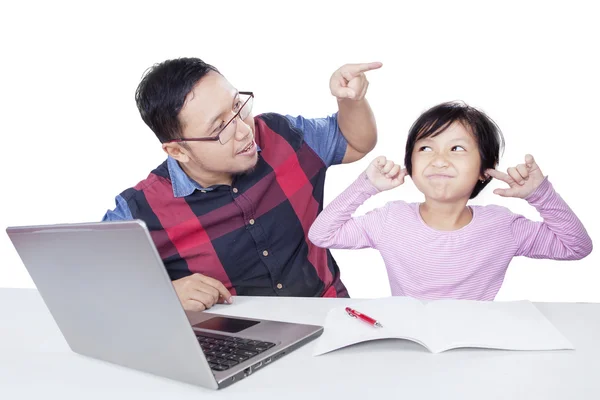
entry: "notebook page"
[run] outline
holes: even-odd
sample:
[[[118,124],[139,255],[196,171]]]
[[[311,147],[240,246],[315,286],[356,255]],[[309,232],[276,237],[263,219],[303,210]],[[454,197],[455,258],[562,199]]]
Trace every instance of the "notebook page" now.
[[[414,341],[425,346],[430,342],[429,333],[424,327],[423,318],[425,314],[424,305],[418,300],[407,297],[389,297],[359,302],[355,302],[351,298],[344,306],[331,309],[327,315],[324,325],[324,332],[316,341],[314,348],[313,355],[320,355],[346,346],[365,341],[391,338],[406,339]],[[381,322],[384,328],[376,328],[360,320],[349,316],[345,310],[346,305]]]
[[[513,301],[509,302],[457,300],[437,300],[426,304],[428,322],[434,330],[434,337],[432,345],[433,352],[439,352],[454,348],[469,347],[490,348],[512,350],[545,350],[574,349],[572,343],[560,333],[540,311],[529,301]]]

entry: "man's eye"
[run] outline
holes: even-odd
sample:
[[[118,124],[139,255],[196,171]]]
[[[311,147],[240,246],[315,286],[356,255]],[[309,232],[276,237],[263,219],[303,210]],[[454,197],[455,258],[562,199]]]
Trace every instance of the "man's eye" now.
[[[222,130],[224,126],[224,123],[223,120],[213,132],[214,133],[216,134],[217,133],[221,130]]]
[[[233,111],[236,112],[239,110],[242,104],[241,100],[239,100],[235,103]]]

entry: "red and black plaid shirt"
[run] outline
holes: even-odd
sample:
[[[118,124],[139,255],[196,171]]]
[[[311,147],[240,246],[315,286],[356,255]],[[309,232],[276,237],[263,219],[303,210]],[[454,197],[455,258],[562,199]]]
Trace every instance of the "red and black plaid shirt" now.
[[[270,113],[255,116],[255,137],[260,150],[256,168],[250,173],[235,177],[231,185],[217,185],[205,190],[199,189],[184,197],[175,196],[167,160],[152,172],[148,178],[122,193],[118,199],[122,215],[108,212],[103,220],[131,218],[144,220],[172,281],[197,272],[212,277],[222,282],[232,294],[259,296],[277,295],[284,296],[300,296],[347,297],[348,293],[340,278],[340,271],[329,250],[316,247],[307,238],[309,228],[323,207],[323,191],[327,165],[304,138],[304,132],[284,116]],[[128,209],[123,216],[122,208]],[[340,134],[335,121],[335,128]]]

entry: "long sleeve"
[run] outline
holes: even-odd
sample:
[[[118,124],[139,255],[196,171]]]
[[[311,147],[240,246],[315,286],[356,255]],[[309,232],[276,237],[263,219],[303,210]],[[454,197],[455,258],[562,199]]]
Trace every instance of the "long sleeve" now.
[[[308,236],[310,241],[316,245],[323,248],[357,249],[364,248],[375,248],[383,230],[389,205],[370,211],[361,217],[351,217],[357,208],[378,191],[369,181],[365,173],[362,173],[350,186],[330,203],[319,215],[311,227]]]
[[[518,247],[516,255],[534,258],[546,258],[560,260],[576,260],[584,258],[591,252],[593,247],[591,239],[583,225],[566,203],[555,190],[547,178],[546,178],[538,188],[526,199],[541,215],[543,222],[533,221],[516,214],[511,226],[514,239]]]
[[[103,216],[102,221],[110,221],[129,220],[133,219],[131,210],[126,200],[120,195],[115,198],[116,206],[114,210],[110,210],[106,211],[105,215]]]

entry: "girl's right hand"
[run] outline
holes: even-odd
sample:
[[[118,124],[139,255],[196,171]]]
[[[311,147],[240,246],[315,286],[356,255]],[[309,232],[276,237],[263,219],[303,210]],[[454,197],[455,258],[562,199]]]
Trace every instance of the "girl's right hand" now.
[[[404,179],[407,174],[406,169],[401,167],[390,160],[387,160],[385,156],[379,156],[371,162],[371,163],[365,171],[368,178],[372,185],[376,187],[380,191],[386,191],[397,187],[404,183]]]

